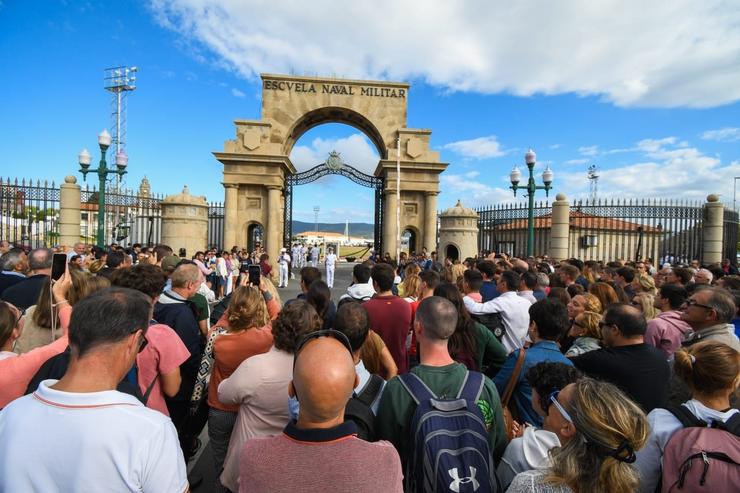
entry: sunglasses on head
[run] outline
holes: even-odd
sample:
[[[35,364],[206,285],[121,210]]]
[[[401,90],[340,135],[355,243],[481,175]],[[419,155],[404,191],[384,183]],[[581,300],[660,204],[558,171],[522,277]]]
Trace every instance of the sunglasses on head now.
[[[132,330],[131,334],[135,334],[136,332],[141,331],[141,336],[139,342],[140,346],[139,347],[138,352],[141,353],[147,345],[148,341],[145,336],[145,330],[143,329],[137,329],[133,331]]]
[[[557,408],[560,413],[568,422],[573,423],[573,421],[569,413],[565,409],[559,402],[557,399],[561,390],[557,390],[552,392],[549,396],[548,401]],[[548,408],[549,410],[549,405]]]
[[[312,332],[305,335],[300,341],[296,347],[294,354],[294,367],[300,352],[306,344],[312,340],[324,337],[330,337],[336,339],[346,347],[352,357],[353,351],[350,342],[346,335],[339,331],[331,329],[326,329]]]

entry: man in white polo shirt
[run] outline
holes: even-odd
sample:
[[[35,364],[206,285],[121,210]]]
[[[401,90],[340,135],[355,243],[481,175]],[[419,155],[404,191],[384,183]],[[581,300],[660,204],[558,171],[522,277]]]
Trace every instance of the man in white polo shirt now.
[[[145,344],[145,334],[151,318],[151,301],[144,293],[124,288],[111,288],[96,293],[75,304],[68,333],[72,356],[68,370],[61,380],[44,380],[36,392],[13,401],[0,414],[0,491],[42,491],[46,492],[85,491],[183,492],[188,490],[185,464],[174,426],[168,417],[141,404],[135,397],[114,390],[132,366],[139,351]]]
[[[508,353],[522,347],[529,328],[529,309],[531,302],[517,294],[517,290],[520,284],[520,277],[516,272],[508,270],[502,273],[496,285],[499,296],[485,303],[478,303],[469,297],[463,298],[465,306],[470,313],[476,315],[482,314],[497,313],[501,314],[505,332],[501,341]]]

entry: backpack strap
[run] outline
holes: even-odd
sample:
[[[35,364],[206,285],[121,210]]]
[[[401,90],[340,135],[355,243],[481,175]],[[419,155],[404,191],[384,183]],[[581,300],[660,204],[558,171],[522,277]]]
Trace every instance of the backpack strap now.
[[[728,432],[736,436],[736,437],[740,437],[740,412],[736,413],[725,422],[716,421],[712,424],[712,428],[720,429]]]
[[[144,394],[143,395],[143,402],[145,406],[148,401],[150,395],[156,382],[159,377],[159,375],[157,374],[147,388]]]
[[[702,420],[697,418],[689,409],[682,405],[675,406],[667,406],[666,410],[670,412],[673,416],[677,418],[685,428],[692,427],[706,427],[708,426],[706,422]]]
[[[519,349],[519,353],[511,376],[510,377],[501,399],[502,409],[507,407],[519,380],[526,354],[524,347]]]
[[[372,374],[370,379],[360,394],[356,394],[355,397],[361,402],[367,406],[370,407],[377,397],[379,392],[382,387],[384,380],[378,375]]]
[[[418,376],[411,372],[400,375],[398,379],[417,405],[421,402],[425,402],[437,398],[436,396]]]
[[[480,372],[468,371],[462,385],[457,397],[459,399],[461,398],[471,402],[476,402],[479,398],[482,392],[485,380]]]

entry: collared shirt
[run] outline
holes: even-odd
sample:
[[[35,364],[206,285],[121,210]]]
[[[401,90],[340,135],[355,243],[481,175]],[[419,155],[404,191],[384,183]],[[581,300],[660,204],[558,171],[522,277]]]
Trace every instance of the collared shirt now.
[[[519,296],[526,299],[531,303],[533,304],[537,302],[537,300],[534,295],[532,290],[522,290],[524,291],[519,291],[517,292],[518,296]]]
[[[255,438],[246,441],[240,459],[239,493],[270,491],[274,493],[293,493],[297,491],[304,493],[323,493],[327,491],[351,491],[355,493],[401,493],[403,476],[399,456],[391,444],[385,441],[367,442],[358,438],[355,424],[350,421],[331,428],[319,429],[303,429],[290,421],[281,435]],[[286,466],[277,470],[276,463]],[[337,462],[337,457],[341,457],[341,466]]]
[[[501,313],[501,314],[506,331],[502,339],[502,342],[509,353],[518,348],[522,347],[523,341],[527,333],[530,321],[529,314],[529,308],[531,304],[528,300],[517,295],[517,292],[512,291],[508,291],[491,300],[484,303],[477,303],[468,297],[463,298],[465,306],[471,314]]]
[[[188,486],[186,468],[175,428],[168,417],[145,407],[134,397],[113,390],[87,393],[70,393],[51,388],[57,380],[44,380],[36,392],[13,401],[0,414],[0,491],[42,491],[47,492],[82,491],[183,492]]]

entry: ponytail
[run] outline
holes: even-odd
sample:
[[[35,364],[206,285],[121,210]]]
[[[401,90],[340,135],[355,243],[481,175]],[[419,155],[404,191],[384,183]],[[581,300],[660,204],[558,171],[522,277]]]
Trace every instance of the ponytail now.
[[[692,391],[698,391],[704,394],[713,394],[733,389],[740,370],[740,353],[728,345],[712,341],[706,341],[687,348],[680,349],[674,355],[674,372],[681,380],[687,384]]]

